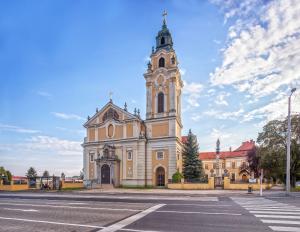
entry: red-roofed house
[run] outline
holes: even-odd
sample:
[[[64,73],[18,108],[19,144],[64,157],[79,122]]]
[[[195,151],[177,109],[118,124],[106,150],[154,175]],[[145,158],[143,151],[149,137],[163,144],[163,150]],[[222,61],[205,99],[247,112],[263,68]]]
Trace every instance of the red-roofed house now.
[[[246,172],[240,173],[240,168],[243,163],[247,165],[247,156],[248,152],[254,148],[255,144],[256,143],[252,140],[241,143],[243,144],[235,150],[231,151],[232,150],[226,151],[220,151],[220,170],[222,177],[227,170],[228,175],[232,181],[248,181],[250,174]],[[210,176],[216,173],[215,166],[216,168],[216,152],[200,152],[199,157],[202,161],[205,172],[206,175]]]

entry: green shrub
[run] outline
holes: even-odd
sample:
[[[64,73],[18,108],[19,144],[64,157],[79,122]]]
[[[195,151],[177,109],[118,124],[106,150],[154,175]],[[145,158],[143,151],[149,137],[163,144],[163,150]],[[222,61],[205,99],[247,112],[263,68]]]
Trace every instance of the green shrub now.
[[[178,170],[177,172],[173,174],[172,178],[172,182],[175,183],[180,183],[182,178],[183,178],[183,176]]]

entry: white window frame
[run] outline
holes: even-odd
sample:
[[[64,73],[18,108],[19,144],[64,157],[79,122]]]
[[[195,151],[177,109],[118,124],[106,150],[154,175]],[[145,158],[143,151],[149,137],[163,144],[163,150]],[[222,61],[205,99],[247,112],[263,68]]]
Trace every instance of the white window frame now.
[[[131,150],[127,150],[127,160],[133,160],[133,151]],[[129,154],[131,154],[131,157],[129,157]]]
[[[156,154],[156,160],[164,160],[164,152],[162,151],[157,151]],[[158,154],[160,154],[158,153],[162,154],[162,158],[159,158]]]

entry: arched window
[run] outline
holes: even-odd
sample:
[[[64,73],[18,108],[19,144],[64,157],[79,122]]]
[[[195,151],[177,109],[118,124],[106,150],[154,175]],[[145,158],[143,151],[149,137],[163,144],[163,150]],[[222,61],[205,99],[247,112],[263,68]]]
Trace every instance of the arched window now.
[[[162,56],[159,60],[159,67],[165,67],[165,60]]]
[[[165,38],[163,36],[161,39],[161,45],[164,45],[165,43]]]
[[[158,95],[158,113],[160,113],[164,112],[164,95],[161,91]]]

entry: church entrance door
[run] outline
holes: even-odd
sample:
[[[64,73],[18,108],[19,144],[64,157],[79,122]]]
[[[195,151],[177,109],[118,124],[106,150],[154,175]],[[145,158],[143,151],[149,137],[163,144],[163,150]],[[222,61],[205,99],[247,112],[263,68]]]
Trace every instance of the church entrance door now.
[[[101,183],[104,184],[110,184],[110,169],[109,165],[105,164],[101,167]]]
[[[157,186],[160,187],[165,186],[165,171],[163,167],[158,167],[156,171],[156,176]]]

